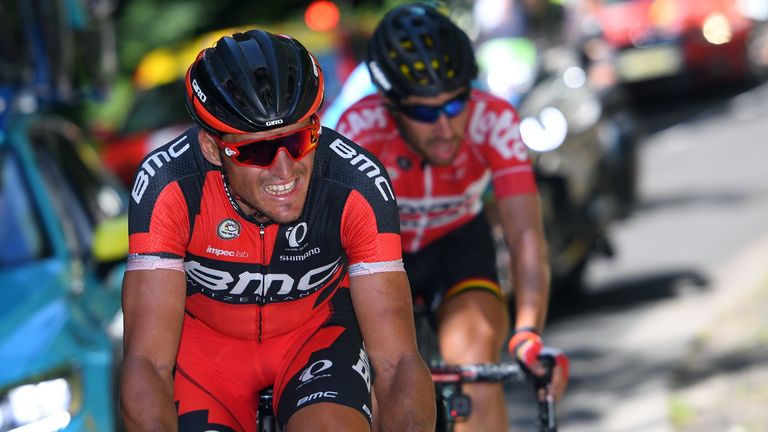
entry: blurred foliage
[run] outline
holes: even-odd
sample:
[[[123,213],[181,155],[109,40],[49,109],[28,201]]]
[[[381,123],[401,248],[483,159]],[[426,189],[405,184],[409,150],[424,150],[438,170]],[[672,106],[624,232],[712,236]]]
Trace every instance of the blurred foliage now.
[[[304,12],[309,2],[305,0],[284,0],[273,2],[247,2],[228,0],[116,0],[114,15],[118,63],[118,72],[111,89],[110,95],[105,101],[89,103],[85,110],[85,115],[93,128],[111,130],[119,126],[133,100],[138,68],[149,53],[158,57],[176,55],[176,60],[189,61],[189,52],[178,53],[186,43],[189,50],[190,41],[200,40],[201,36],[213,31],[235,27],[263,27],[273,31],[284,32],[296,37],[312,51],[312,46],[327,46],[330,40],[343,38],[346,49],[350,49],[357,58],[361,58],[370,33],[384,13],[391,8],[406,2],[402,0],[335,0],[340,10],[340,25],[338,29],[322,34],[310,31],[304,23]],[[449,6],[464,4],[470,0],[446,1]],[[187,65],[175,65],[184,69]],[[193,46],[197,51],[203,47]]]
[[[167,0],[160,2],[153,0],[124,0],[119,5],[116,15],[121,64],[123,70],[130,71],[144,54],[153,48],[174,44],[194,37],[203,33],[227,27],[267,25],[285,21],[303,22],[303,14],[308,2],[304,0],[285,0],[273,2],[246,2],[230,0]],[[360,1],[337,1],[342,14],[342,25],[355,27],[360,16],[378,15],[382,9],[401,2],[376,0]]]

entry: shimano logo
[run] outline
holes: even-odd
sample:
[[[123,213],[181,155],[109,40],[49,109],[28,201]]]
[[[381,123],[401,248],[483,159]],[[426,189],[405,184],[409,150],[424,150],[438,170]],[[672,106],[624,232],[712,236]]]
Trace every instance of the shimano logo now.
[[[356,150],[344,142],[340,139],[336,139],[330,146],[338,155],[345,159],[350,159],[350,163],[360,171],[365,173],[368,177],[374,179],[374,183],[385,201],[394,200],[395,198],[390,184],[386,177],[382,174],[382,171],[377,164],[364,154],[358,154]]]
[[[302,261],[306,259],[311,256],[316,255],[320,253],[320,247],[315,248],[311,249],[304,253],[300,255],[280,255],[279,259],[282,261]]]
[[[275,120],[268,121],[264,124],[267,126],[272,126],[277,124],[281,124],[283,123],[283,119],[279,119]]]
[[[200,100],[201,102],[205,103],[207,99],[207,97],[203,92],[199,86],[195,78],[192,81],[192,86],[197,96]]]
[[[385,91],[389,91],[392,87],[391,83],[389,81],[384,74],[382,70],[378,66],[377,62],[370,62],[368,65],[370,70],[373,77]]]
[[[169,146],[167,150],[159,150],[148,156],[141,166],[141,168],[138,173],[131,192],[131,195],[136,203],[139,204],[142,197],[148,186],[150,178],[154,177],[158,170],[163,167],[165,163],[168,163],[177,158],[191,147],[188,143],[184,143],[186,136],[184,136]],[[182,142],[185,145],[181,146]]]

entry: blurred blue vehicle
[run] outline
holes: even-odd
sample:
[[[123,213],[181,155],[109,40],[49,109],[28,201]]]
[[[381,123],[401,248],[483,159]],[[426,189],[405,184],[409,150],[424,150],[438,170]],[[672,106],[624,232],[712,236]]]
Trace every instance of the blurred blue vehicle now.
[[[81,3],[70,0],[55,2],[32,1],[4,2],[0,9],[0,137],[0,323],[0,431],[108,431],[118,429],[115,407],[115,373],[121,338],[120,289],[127,246],[126,193],[115,178],[101,168],[97,155],[74,123],[56,114],[82,98],[71,58],[74,37],[86,28],[87,10],[72,9]],[[99,64],[99,51],[91,51],[92,64]],[[70,21],[79,10],[81,21]],[[98,78],[91,75],[92,91]],[[98,0],[89,5],[106,3]]]
[[[126,195],[115,179],[99,169],[96,154],[84,143],[77,127],[68,121],[49,115],[23,113],[5,119],[0,135],[0,292],[0,431],[37,430],[107,431],[115,429],[114,396],[114,375],[121,331],[120,294],[123,260],[127,251]],[[21,97],[10,103],[18,105],[32,102]],[[8,99],[0,97],[0,103],[9,103]]]

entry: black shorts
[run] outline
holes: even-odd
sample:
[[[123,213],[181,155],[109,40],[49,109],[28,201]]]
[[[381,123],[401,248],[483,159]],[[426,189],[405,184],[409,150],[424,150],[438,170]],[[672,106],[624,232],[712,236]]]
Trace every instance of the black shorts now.
[[[186,314],[174,377],[174,392],[179,418],[179,431],[255,431],[260,390],[272,386],[274,390],[274,409],[279,423],[283,429],[291,416],[301,408],[320,402],[329,402],[348,406],[359,411],[371,422],[371,386],[373,374],[354,313],[348,289],[339,289],[332,299],[332,315],[312,317],[299,329],[279,336],[258,341],[235,338],[219,333],[193,317]]]
[[[415,253],[405,253],[403,258],[411,289],[415,297],[419,297],[430,304],[446,300],[468,290],[486,290],[503,299],[497,270],[495,245],[490,226],[485,214],[482,212],[466,224]]]

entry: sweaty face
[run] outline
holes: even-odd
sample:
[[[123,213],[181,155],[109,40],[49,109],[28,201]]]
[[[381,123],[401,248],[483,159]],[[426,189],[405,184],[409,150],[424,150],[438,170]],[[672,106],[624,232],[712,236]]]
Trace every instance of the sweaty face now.
[[[220,154],[221,161],[227,177],[231,192],[245,213],[251,212],[258,222],[290,223],[298,219],[305,203],[314,160],[315,150],[310,151],[298,160],[292,158],[284,147],[277,152],[271,167],[245,166],[237,164],[221,149]],[[271,131],[240,135],[225,135],[222,139],[226,142],[232,142],[265,138],[304,127],[306,122]]]
[[[458,98],[468,90],[459,88],[458,90],[432,97],[418,97],[412,96],[400,101],[399,106],[412,107],[418,106],[429,107],[445,107],[435,122],[431,122],[418,120],[408,115],[406,109],[394,108],[393,113],[399,128],[407,143],[429,163],[438,166],[451,164],[458,153],[460,144],[463,139],[468,117],[467,105],[459,112],[452,117],[448,116],[445,108],[450,106]]]

